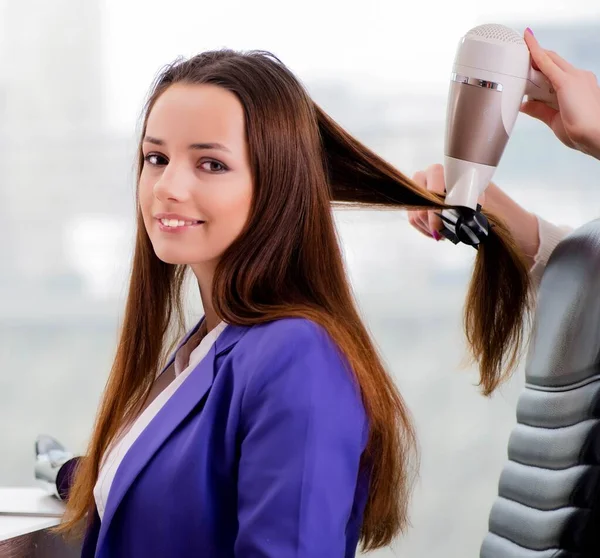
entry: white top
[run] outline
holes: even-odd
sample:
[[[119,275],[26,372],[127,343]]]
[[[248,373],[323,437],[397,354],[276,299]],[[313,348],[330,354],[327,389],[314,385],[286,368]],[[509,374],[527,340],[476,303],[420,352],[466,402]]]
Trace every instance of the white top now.
[[[536,255],[534,259],[534,264],[530,271],[533,282],[536,288],[538,287],[550,256],[560,241],[562,241],[568,234],[574,230],[572,227],[555,225],[537,216],[538,222],[538,228],[540,244]]]
[[[163,373],[158,375],[149,398],[150,402],[138,417],[132,424],[125,428],[105,454],[93,492],[99,516],[103,517],[112,483],[119,466],[122,460],[135,441],[169,399],[208,353],[214,343],[227,324],[221,321],[216,327],[209,332],[200,340],[200,333],[196,332],[177,352],[173,364],[166,369]]]

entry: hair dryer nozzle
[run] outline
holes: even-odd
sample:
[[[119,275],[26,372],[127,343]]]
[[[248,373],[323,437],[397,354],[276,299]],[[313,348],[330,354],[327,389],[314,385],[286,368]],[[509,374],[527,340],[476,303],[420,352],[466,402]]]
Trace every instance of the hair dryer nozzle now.
[[[445,210],[438,214],[441,218],[445,226],[440,232],[445,237],[455,244],[462,243],[472,246],[476,249],[489,236],[489,222],[487,218],[481,211],[479,204],[475,210],[468,207],[457,207],[449,210]]]

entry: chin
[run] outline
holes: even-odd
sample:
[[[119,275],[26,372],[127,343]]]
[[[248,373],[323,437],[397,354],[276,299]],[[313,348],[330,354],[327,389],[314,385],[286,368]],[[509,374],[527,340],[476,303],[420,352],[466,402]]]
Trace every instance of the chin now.
[[[209,262],[213,259],[202,254],[192,254],[184,250],[164,249],[154,247],[154,253],[164,263],[172,265],[188,265],[201,264]]]
[[[167,264],[174,265],[186,265],[190,262],[185,258],[179,257],[173,254],[162,254],[155,251],[156,256],[163,262]]]

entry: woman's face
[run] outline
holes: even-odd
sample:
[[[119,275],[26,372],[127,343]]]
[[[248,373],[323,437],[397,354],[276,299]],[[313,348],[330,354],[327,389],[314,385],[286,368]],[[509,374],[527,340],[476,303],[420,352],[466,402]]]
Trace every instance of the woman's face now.
[[[252,181],[246,139],[243,107],[235,95],[215,85],[176,84],[171,86],[158,98],[149,115],[143,145],[144,164],[139,183],[139,197],[144,224],[157,257],[169,264],[189,264],[196,272],[205,267],[213,268],[222,254],[239,235],[248,218],[252,197]]]

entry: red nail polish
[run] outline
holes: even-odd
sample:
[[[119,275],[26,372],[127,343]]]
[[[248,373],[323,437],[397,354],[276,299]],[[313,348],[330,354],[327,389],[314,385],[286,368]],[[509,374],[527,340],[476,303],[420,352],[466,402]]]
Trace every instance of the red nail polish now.
[[[433,238],[437,241],[439,241],[441,239],[441,235],[437,232],[439,231],[434,230],[432,234]]]

